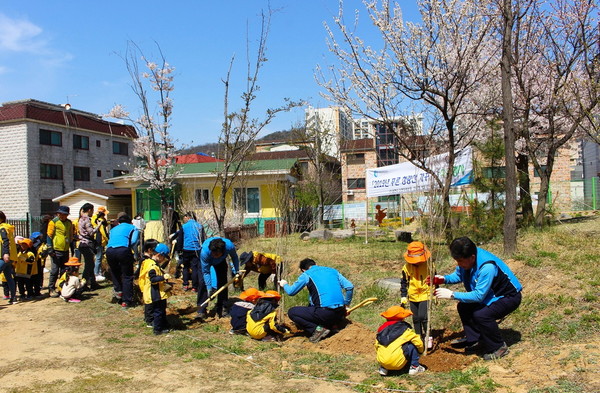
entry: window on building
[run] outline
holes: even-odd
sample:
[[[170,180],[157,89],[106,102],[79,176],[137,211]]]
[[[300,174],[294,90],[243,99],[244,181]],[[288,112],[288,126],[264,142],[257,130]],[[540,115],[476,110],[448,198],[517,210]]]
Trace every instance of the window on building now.
[[[128,155],[128,144],[126,143],[113,141],[113,154],[126,155]]]
[[[73,136],[73,148],[76,149],[89,150],[89,137],[75,134]]]
[[[398,156],[395,149],[391,148],[380,148],[378,151],[378,167],[396,164],[398,163]]]
[[[363,153],[358,153],[356,154],[348,154],[347,157],[347,163],[348,165],[361,164],[365,164],[365,154]]]
[[[308,162],[300,162],[299,165],[300,170],[301,174],[301,175],[305,176],[308,174],[308,170],[309,166]]]
[[[196,189],[195,192],[195,198],[196,204],[203,206],[209,205],[210,203],[210,190],[208,189]]]
[[[42,215],[47,214],[54,216],[54,215],[57,210],[59,206],[59,202],[53,202],[52,199],[41,199],[40,211]]]
[[[534,168],[534,177],[538,177],[537,178],[541,177],[540,174],[540,172],[536,169],[538,168]],[[547,166],[546,165],[542,165],[541,168],[542,172],[545,172],[547,168]]]
[[[40,129],[40,135],[39,140],[40,144],[46,145],[57,146],[62,146],[62,132],[48,130]]]
[[[348,179],[347,180],[347,188],[350,189],[364,189],[366,186],[365,178],[350,178]]]
[[[74,169],[74,180],[77,181],[90,181],[90,168],[88,167],[83,167],[75,166]]]
[[[102,175],[102,171],[101,170],[97,170],[97,177],[101,177]]]
[[[46,179],[63,180],[63,169],[62,165],[46,164],[42,163],[40,166],[40,174],[41,179]]]
[[[484,178],[492,178],[501,179],[506,178],[506,170],[504,166],[500,167],[486,167],[482,168],[482,173]]]
[[[114,170],[113,171],[113,177],[116,177],[125,175],[129,173],[129,171],[128,170],[124,170],[116,169]]]
[[[260,203],[259,188],[235,188],[233,196],[234,196],[234,205],[236,208],[243,209],[247,213],[260,213]]]
[[[101,147],[101,141],[100,140],[96,140],[96,147],[99,147],[97,148]]]

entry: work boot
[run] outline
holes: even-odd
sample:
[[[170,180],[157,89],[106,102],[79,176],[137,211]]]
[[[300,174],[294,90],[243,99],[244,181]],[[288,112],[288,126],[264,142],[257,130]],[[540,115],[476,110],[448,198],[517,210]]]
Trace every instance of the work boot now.
[[[330,333],[331,332],[329,329],[319,326],[318,325],[313,334],[309,339],[310,342],[315,343],[316,343],[327,337]]]
[[[495,351],[490,353],[484,354],[483,359],[487,361],[492,360],[496,360],[501,358],[505,356],[509,353],[509,349],[506,343],[503,343],[503,344],[500,348]]]
[[[49,291],[49,295],[51,298],[55,298],[59,297],[59,293],[58,293],[55,291],[51,289]]]

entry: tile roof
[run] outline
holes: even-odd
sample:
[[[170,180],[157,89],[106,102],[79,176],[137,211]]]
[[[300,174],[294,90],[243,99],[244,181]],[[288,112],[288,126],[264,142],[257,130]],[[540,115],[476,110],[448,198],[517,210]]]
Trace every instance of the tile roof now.
[[[0,122],[4,122],[28,120],[35,120],[48,123],[56,124],[62,126],[71,127],[131,138],[136,138],[137,134],[133,126],[108,121],[104,120],[98,115],[88,112],[72,109],[66,109],[61,106],[31,99],[26,100],[6,102],[0,106]]]

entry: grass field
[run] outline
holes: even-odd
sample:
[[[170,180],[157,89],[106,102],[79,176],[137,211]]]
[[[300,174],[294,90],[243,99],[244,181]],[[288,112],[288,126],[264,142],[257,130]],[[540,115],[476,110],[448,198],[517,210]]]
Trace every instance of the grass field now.
[[[357,334],[346,341],[334,336],[314,346],[301,337],[280,344],[256,342],[246,337],[228,335],[229,320],[213,320],[201,325],[193,321],[195,298],[187,293],[169,298],[170,320],[178,329],[166,336],[155,337],[143,322],[141,306],[125,311],[110,302],[110,291],[108,287],[78,305],[47,299],[0,308],[4,328],[0,334],[6,360],[0,367],[0,390],[11,392],[190,392],[245,392],[252,390],[279,392],[382,392],[386,391],[551,393],[600,391],[600,240],[600,219],[589,219],[552,227],[543,231],[529,230],[518,234],[518,254],[507,261],[524,286],[522,306],[502,322],[501,327],[511,344],[511,353],[500,361],[486,362],[474,358],[458,369],[427,372],[416,377],[401,375],[383,378],[376,374],[375,354],[371,350],[375,331],[383,320],[378,313],[399,302],[399,295],[382,289],[376,284],[379,279],[400,276],[406,244],[393,241],[392,237],[370,238],[368,244],[360,237],[337,241],[301,241],[295,236],[279,239],[254,239],[239,245],[239,253],[251,250],[280,253],[287,262],[284,273],[290,283],[299,275],[297,264],[302,258],[311,257],[320,264],[335,267],[356,285],[355,301],[374,296],[381,300],[353,313],[348,331]],[[432,328],[459,332],[461,328],[454,303],[439,301],[433,307]],[[448,274],[455,266],[444,245],[431,245],[438,272]],[[284,296],[282,305],[286,308],[306,302],[306,291],[294,297]],[[500,239],[481,246],[501,257],[502,247]],[[246,288],[256,285],[256,274],[251,274],[245,282]],[[450,354],[462,360],[463,354]]]

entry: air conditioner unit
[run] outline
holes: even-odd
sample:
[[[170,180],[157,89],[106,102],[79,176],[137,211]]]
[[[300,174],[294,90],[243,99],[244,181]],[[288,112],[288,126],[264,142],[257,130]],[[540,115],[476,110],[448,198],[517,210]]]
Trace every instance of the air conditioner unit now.
[[[345,193],[350,196],[350,195],[354,195],[354,192],[351,190],[349,190]]]

